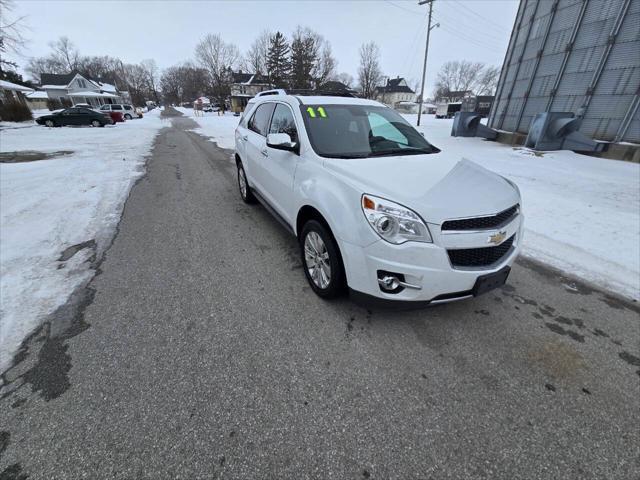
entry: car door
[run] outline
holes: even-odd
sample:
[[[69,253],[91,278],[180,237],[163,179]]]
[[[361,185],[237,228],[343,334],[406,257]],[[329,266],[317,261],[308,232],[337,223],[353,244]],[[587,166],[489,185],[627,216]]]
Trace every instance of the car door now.
[[[61,116],[60,123],[63,125],[78,125],[78,119],[77,108],[69,108],[60,113],[60,118]]]
[[[298,163],[299,155],[295,152],[288,151],[267,147],[267,155],[263,157],[260,176],[265,190],[270,193],[273,208],[292,226],[294,211],[293,213],[292,191],[295,171]],[[268,133],[287,133],[294,143],[299,143],[298,132],[293,112],[289,105],[282,103],[276,103]]]
[[[96,113],[91,110],[86,108],[77,108],[77,125],[90,125],[95,118],[94,113]]]
[[[258,105],[248,121],[247,126],[245,145],[246,145],[245,153],[246,159],[245,170],[248,175],[250,185],[262,196],[271,204],[271,196],[269,192],[265,190],[263,183],[264,167],[267,154],[266,141],[266,137],[268,130],[271,116],[276,105],[272,102],[267,102]]]

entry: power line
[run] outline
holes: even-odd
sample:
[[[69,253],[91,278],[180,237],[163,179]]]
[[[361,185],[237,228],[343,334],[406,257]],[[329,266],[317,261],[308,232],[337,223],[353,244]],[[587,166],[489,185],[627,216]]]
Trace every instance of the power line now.
[[[450,16],[450,12],[445,12],[440,8],[437,13],[440,18],[444,18],[448,23],[461,26],[469,30],[473,30],[473,34],[476,35],[477,34],[482,35],[488,39],[488,40],[502,42],[507,37],[497,34],[493,34],[489,32],[478,26],[478,22],[474,20],[469,17],[459,17],[453,18]],[[474,22],[470,24],[465,22]]]
[[[417,16],[422,15],[422,12],[415,11],[395,3],[390,0],[383,0],[387,3],[393,6],[402,10],[413,14]]]
[[[496,23],[492,20],[479,14],[469,7],[460,2],[456,0],[449,0],[453,3],[457,4],[474,15],[483,20],[489,23],[494,26],[499,28],[505,31],[509,31],[505,27],[500,25]]]

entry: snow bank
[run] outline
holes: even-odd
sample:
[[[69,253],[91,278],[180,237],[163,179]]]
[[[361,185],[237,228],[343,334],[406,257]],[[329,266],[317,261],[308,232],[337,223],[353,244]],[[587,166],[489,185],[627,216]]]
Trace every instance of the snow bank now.
[[[163,125],[157,109],[138,119],[103,128],[48,128],[40,126],[0,130],[0,152],[32,150],[44,152],[73,151],[70,155],[26,163],[0,164],[0,372],[7,368],[22,339],[35,329],[45,317],[66,301],[73,290],[92,276],[88,260],[95,252],[91,249],[83,249],[66,261],[58,261],[64,249],[92,239],[96,241],[98,254],[108,245],[120,216],[124,202],[133,183],[144,171],[144,156],[150,152],[154,138]]]
[[[194,109],[180,107],[176,107],[176,109],[199,124],[199,128],[193,129],[194,132],[209,138],[222,148],[231,149],[235,149],[235,141],[234,132],[240,120],[240,116],[235,116],[230,112],[225,112],[225,115],[220,115],[216,112],[202,112],[203,116],[194,116]]]
[[[433,115],[425,115],[420,129],[431,143],[446,151],[469,159],[514,181],[521,189],[525,219],[524,254],[606,288],[636,299],[640,298],[640,165],[626,162],[596,158],[565,151],[535,153],[521,147],[513,147],[477,138],[455,138],[450,136],[452,120],[435,119]],[[403,115],[412,125],[416,124],[417,115]]]

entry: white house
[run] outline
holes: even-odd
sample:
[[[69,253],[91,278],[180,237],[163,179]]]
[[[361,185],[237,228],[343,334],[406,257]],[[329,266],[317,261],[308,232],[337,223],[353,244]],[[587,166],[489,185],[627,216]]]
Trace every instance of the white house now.
[[[45,91],[35,91],[25,94],[26,101],[31,110],[47,109],[47,104],[48,96]]]
[[[387,79],[386,85],[376,87],[375,91],[376,99],[388,106],[395,108],[402,102],[414,102],[416,99],[416,94],[408,85],[405,79],[401,77],[398,77],[394,79]]]
[[[46,92],[49,98],[62,101],[67,99],[71,104],[82,103],[86,103],[96,107],[109,103],[129,103],[127,96],[128,92],[121,92],[113,85],[100,82],[89,79],[76,72],[66,74],[52,74],[42,73],[40,89]]]

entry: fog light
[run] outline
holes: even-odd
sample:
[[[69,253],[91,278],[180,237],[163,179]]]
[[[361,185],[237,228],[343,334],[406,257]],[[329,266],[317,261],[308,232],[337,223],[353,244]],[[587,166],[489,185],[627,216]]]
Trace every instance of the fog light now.
[[[391,272],[379,270],[377,273],[378,283],[381,290],[386,293],[398,293],[404,290],[404,275],[402,274]]]

